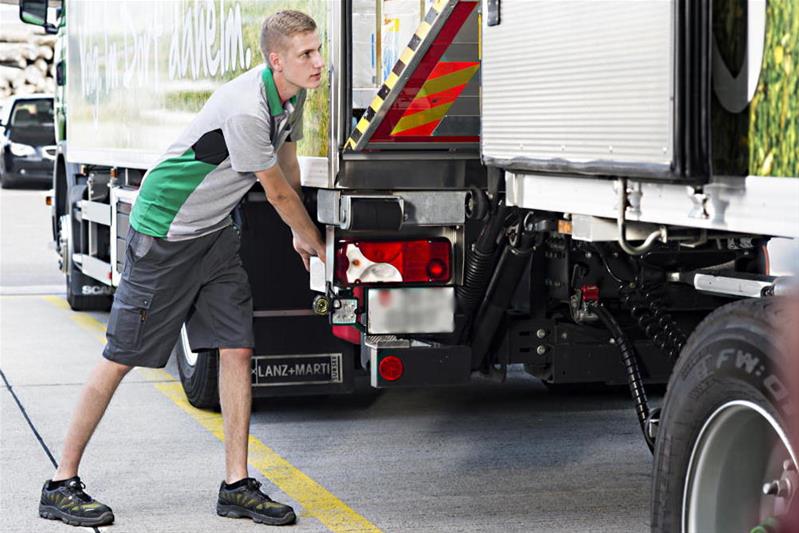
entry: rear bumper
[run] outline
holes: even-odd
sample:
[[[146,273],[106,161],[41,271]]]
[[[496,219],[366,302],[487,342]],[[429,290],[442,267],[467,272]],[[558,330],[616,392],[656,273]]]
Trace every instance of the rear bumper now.
[[[471,373],[471,350],[469,346],[455,345],[426,345],[402,339],[396,339],[390,336],[382,337],[366,337],[362,345],[362,360],[367,360],[369,364],[371,385],[376,388],[386,388],[460,385],[469,382]],[[403,366],[401,376],[396,379],[386,379],[381,372],[381,363],[388,357],[398,358]]]

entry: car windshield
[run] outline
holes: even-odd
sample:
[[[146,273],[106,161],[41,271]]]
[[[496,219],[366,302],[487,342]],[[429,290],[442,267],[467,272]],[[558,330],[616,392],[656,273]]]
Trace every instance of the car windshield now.
[[[53,113],[53,99],[36,99],[19,101],[14,105],[9,122],[9,137],[11,141],[32,145],[50,145],[55,144],[55,137]]]

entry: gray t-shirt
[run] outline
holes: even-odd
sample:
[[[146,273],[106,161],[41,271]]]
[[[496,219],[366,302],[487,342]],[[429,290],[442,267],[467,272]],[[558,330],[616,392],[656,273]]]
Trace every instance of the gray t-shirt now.
[[[265,170],[277,163],[276,151],[285,141],[296,142],[302,138],[302,115],[306,95],[304,90],[284,104],[280,98],[270,70],[261,65],[237,77],[216,90],[190,124],[154,167],[145,175],[130,217],[130,224],[141,233],[170,240],[181,240],[203,236],[230,224],[230,212],[256,181],[255,172]]]

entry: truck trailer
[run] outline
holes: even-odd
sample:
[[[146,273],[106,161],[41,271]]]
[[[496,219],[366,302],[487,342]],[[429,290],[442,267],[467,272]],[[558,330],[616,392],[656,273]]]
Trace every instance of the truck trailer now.
[[[128,215],[144,173],[218,85],[257,65],[257,31],[265,15],[282,8],[301,9],[316,18],[329,67],[323,88],[309,95],[304,139],[299,144],[305,200],[325,235],[327,262],[313,258],[309,277],[290,251],[290,235],[260,189],[252,189],[232,214],[242,236],[241,255],[253,289],[256,342],[252,385],[256,396],[349,392],[360,375],[378,389],[466,384],[475,379],[504,380],[510,366],[517,365],[551,387],[626,384],[646,443],[653,452],[652,530],[662,532],[737,531],[769,526],[785,515],[799,482],[787,369],[793,360],[779,349],[777,325],[785,312],[793,280],[769,273],[768,239],[799,236],[799,27],[799,7],[787,0],[659,1],[583,0],[305,0],[166,2],[62,2],[56,18],[48,18],[47,0],[22,0],[21,19],[58,34],[57,155],[53,181],[53,231],[72,309],[107,309],[120,275]],[[185,327],[175,347],[181,381],[192,405],[207,408],[217,405],[217,353],[192,351]],[[662,410],[648,405],[647,384],[669,382]]]

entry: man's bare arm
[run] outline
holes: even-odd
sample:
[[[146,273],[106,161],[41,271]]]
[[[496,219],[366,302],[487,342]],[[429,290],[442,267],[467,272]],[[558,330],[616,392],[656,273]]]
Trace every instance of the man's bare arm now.
[[[301,174],[296,149],[296,143],[292,142],[284,142],[277,152],[278,161],[285,177],[294,190],[301,196]]]
[[[254,173],[266,192],[267,198],[271,205],[275,208],[282,219],[291,229],[294,235],[294,248],[300,255],[308,270],[309,266],[310,256],[317,255],[323,262],[325,258],[325,246],[320,234],[305,208],[298,194],[285,177],[279,163],[266,170]]]

